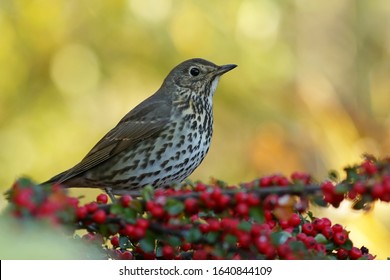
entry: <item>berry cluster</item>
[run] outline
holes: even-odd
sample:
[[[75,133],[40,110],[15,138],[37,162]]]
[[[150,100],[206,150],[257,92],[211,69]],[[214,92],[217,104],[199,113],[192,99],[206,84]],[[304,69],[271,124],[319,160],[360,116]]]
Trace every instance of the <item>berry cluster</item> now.
[[[289,178],[281,175],[273,175],[257,179],[239,186],[230,186],[220,181],[215,181],[210,184],[188,184],[179,188],[157,189],[146,186],[137,197],[123,196],[113,203],[109,204],[107,194],[99,194],[95,200],[82,205],[77,198],[67,196],[66,191],[58,185],[36,185],[26,179],[19,179],[8,192],[9,205],[8,212],[19,219],[46,219],[57,225],[73,226],[74,231],[82,229],[88,232],[82,236],[82,240],[98,246],[108,258],[117,259],[370,259],[374,258],[365,247],[359,248],[355,247],[349,237],[349,232],[341,225],[332,223],[328,218],[315,218],[308,209],[310,201],[323,206],[330,204],[337,208],[343,199],[354,199],[354,208],[359,209],[377,199],[388,202],[390,193],[390,161],[367,158],[363,163],[346,169],[347,175],[345,179],[336,183],[328,180],[316,185],[310,175],[303,173],[293,173]]]
[[[74,214],[77,208],[79,201],[77,198],[69,197],[64,189],[58,184],[42,186],[33,184],[29,179],[23,178],[15,182],[7,194],[9,199],[12,203],[10,204],[8,209],[12,216],[23,219],[41,219],[48,220],[52,225],[69,224],[74,221]]]

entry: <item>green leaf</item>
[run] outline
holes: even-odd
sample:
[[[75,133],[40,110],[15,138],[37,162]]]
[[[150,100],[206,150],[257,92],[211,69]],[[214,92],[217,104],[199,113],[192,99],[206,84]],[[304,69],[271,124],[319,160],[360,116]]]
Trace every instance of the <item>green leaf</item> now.
[[[128,237],[124,236],[120,236],[119,239],[119,245],[121,249],[125,249],[130,248],[128,247],[132,244],[129,241]]]
[[[172,246],[180,246],[182,243],[179,237],[175,236],[172,236],[172,235],[168,237],[168,243]]]
[[[339,181],[339,175],[337,171],[335,170],[331,170],[328,172],[328,176],[330,180],[335,182]]]
[[[153,186],[149,185],[145,186],[140,192],[141,192],[141,196],[143,197],[145,201],[148,201],[152,199],[154,195],[154,190]]]
[[[343,248],[347,250],[351,250],[353,246],[353,244],[351,240],[350,239],[346,239],[348,240],[342,245],[341,244],[341,248]]]
[[[131,223],[135,223],[137,217],[137,213],[134,209],[128,208],[124,208],[123,211],[123,217],[126,221],[127,222]]]
[[[24,177],[23,177],[19,179],[18,178],[17,182],[20,186],[24,188],[29,187],[30,187],[35,184],[31,181],[31,179]]]
[[[291,234],[289,232],[283,231],[279,231],[281,232],[275,232],[270,235],[272,244],[275,244],[273,245],[277,246],[286,242],[289,237],[291,237]]]
[[[156,257],[160,258],[161,257],[163,256],[162,248],[161,244],[158,244],[158,245],[155,250]]]
[[[336,249],[336,247],[334,243],[333,242],[329,242],[325,244],[325,247],[327,251],[334,251],[332,250]]]
[[[198,228],[191,228],[191,229],[187,231],[185,235],[186,241],[190,243],[199,241],[199,240],[202,236],[202,234]]]
[[[350,189],[350,185],[342,183],[337,185],[336,184],[335,191],[338,195],[339,194],[345,193],[349,191]]]
[[[114,204],[110,207],[110,211],[112,214],[116,214],[117,215],[122,213],[123,211],[123,207],[119,204]]]
[[[255,222],[260,223],[264,223],[265,219],[264,216],[264,212],[262,208],[263,207],[250,207],[249,211],[249,215]]]
[[[184,204],[180,201],[175,199],[168,199],[165,204],[164,207],[164,208],[169,214],[173,215],[177,215],[183,212],[184,208]]]
[[[155,239],[153,235],[148,233],[147,233],[145,237],[139,242],[141,249],[146,252],[153,252],[155,249]]]
[[[328,240],[327,239],[323,234],[320,233],[316,235],[315,238],[315,239],[317,242],[318,243],[326,244]]]
[[[299,252],[306,251],[307,249],[303,242],[301,241],[292,241],[288,243],[290,244],[289,245],[290,249],[291,249],[295,252]]]
[[[316,195],[312,197],[311,202],[321,207],[326,207],[328,205],[327,202],[325,202],[323,197],[318,195]]]
[[[312,221],[316,218],[315,217],[311,211],[307,211],[309,212],[307,214],[310,220],[311,221]]]
[[[226,249],[223,248],[219,246],[217,246],[213,248],[213,254],[216,256],[225,257],[226,260]]]
[[[218,232],[209,232],[206,236],[206,240],[210,243],[214,243],[218,240],[219,234]]]
[[[227,234],[224,239],[225,243],[230,246],[236,246],[237,241],[237,237],[231,234]]]
[[[239,223],[237,227],[237,228],[247,232],[249,232],[252,226],[252,224],[251,223],[247,221],[242,221],[244,222]]]
[[[358,180],[360,176],[359,175],[357,172],[357,168],[355,167],[347,167],[345,168],[344,169],[345,173],[346,171],[346,176],[347,180],[345,181],[351,182],[349,183],[354,182]]]

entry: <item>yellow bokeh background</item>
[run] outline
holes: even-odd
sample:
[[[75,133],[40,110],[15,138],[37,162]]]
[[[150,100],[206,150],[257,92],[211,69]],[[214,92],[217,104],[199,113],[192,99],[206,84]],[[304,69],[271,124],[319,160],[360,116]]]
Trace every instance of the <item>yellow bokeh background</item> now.
[[[115,125],[124,114],[155,91],[171,68],[183,60],[194,57],[206,58],[218,64],[236,63],[240,67],[222,77],[214,99],[214,135],[210,153],[190,179],[208,181],[211,176],[234,184],[274,173],[289,174],[294,171],[310,172],[319,180],[325,179],[329,170],[338,170],[342,175],[342,168],[360,161],[362,154],[367,153],[380,157],[390,155],[390,7],[387,0],[370,1],[252,0],[233,1],[123,0],[0,0],[0,190],[5,191],[18,176],[27,175],[40,182],[76,164],[104,134]],[[346,225],[356,246],[367,246],[380,260],[390,256],[390,205],[378,203],[369,213],[352,212],[345,203],[339,209],[315,210],[316,214]],[[76,195],[95,196],[98,192],[87,190],[71,190]],[[0,208],[6,204],[2,196]]]

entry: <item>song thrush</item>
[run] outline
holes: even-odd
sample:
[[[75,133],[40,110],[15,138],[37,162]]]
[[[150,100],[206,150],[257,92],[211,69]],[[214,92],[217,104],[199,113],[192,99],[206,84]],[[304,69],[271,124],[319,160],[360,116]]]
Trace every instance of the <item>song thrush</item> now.
[[[100,140],[84,158],[75,166],[53,177],[45,183],[59,183],[67,187],[84,187],[105,189],[109,194],[122,195],[149,185],[158,188],[181,182],[191,174],[202,161],[208,152],[213,130],[213,120],[212,99],[218,83],[220,76],[238,66],[234,64],[218,66],[204,59],[196,58],[182,62],[170,72],[157,92],[145,100],[124,116],[122,120]]]

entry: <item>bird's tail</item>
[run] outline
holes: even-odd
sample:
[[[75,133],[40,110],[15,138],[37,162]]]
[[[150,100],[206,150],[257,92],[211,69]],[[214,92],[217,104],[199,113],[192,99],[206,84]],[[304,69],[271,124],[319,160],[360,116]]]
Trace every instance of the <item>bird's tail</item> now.
[[[64,182],[63,178],[64,176],[68,171],[69,170],[67,170],[63,172],[58,174],[50,179],[46,181],[41,183],[41,185],[44,184],[49,184],[60,183],[60,184]],[[66,187],[66,184],[63,185]]]

